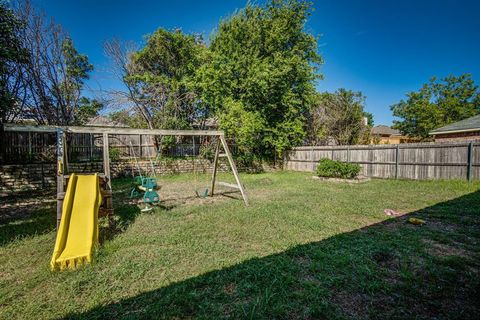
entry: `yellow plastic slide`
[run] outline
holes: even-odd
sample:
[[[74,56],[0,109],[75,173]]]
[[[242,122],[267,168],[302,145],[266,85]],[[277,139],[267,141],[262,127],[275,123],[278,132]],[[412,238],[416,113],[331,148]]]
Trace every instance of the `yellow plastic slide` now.
[[[55,246],[51,261],[51,269],[54,270],[74,269],[81,264],[91,262],[93,251],[98,242],[98,210],[101,203],[101,196],[99,184],[99,178],[97,174],[93,175],[80,175],[72,174],[69,180],[63,204],[61,222],[57,234]]]

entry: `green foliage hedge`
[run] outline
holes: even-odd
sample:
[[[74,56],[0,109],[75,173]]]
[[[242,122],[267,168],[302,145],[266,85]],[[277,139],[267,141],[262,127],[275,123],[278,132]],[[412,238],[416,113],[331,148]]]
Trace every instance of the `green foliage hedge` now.
[[[111,147],[109,150],[109,157],[111,162],[116,162],[120,160],[121,156],[121,151],[120,149],[115,147]]]
[[[352,179],[356,177],[359,173],[361,168],[358,164],[346,163],[339,161],[332,160],[324,158],[319,161],[316,172],[318,176],[323,177],[327,177],[348,179]]]

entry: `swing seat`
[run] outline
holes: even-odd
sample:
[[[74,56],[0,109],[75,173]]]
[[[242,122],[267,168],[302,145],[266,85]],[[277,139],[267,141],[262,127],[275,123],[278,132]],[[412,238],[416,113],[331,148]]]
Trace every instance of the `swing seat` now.
[[[152,188],[150,188],[145,191],[143,199],[144,203],[148,204],[149,203],[153,204],[157,204],[160,202],[160,198],[157,192]]]
[[[207,198],[209,193],[209,189],[207,188],[206,187],[202,195],[201,191],[204,189],[195,189],[195,193],[197,197],[206,198]]]
[[[151,188],[157,188],[157,179],[155,178],[145,177],[147,178],[143,178],[141,186],[144,188],[148,189]]]

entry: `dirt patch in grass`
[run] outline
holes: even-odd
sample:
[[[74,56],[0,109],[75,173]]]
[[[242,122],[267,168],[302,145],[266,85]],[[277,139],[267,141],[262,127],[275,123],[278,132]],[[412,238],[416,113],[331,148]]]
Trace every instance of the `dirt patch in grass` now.
[[[228,295],[231,295],[235,293],[237,289],[237,285],[234,283],[229,283],[223,286],[223,292]]]
[[[161,186],[160,190],[156,191],[159,193],[161,202],[160,202],[159,206],[167,210],[170,210],[176,207],[183,206],[195,206],[227,201],[233,199],[243,201],[239,191],[216,188],[215,193],[213,197],[209,196],[205,197],[199,196],[195,193],[196,188],[199,194],[203,195],[205,191],[205,186],[199,187],[189,182],[173,182],[169,181]],[[142,198],[138,199],[126,199],[127,203],[141,205],[143,204]],[[210,186],[208,190],[210,193]]]
[[[310,266],[311,262],[311,259],[309,257],[303,256],[299,256],[295,258],[295,259],[298,264],[303,267],[306,267]]]
[[[368,307],[371,303],[370,298],[364,294],[346,291],[334,291],[332,301],[341,309],[342,313],[348,317],[355,319],[365,318],[365,316],[368,310]]]
[[[422,242],[426,244],[428,252],[433,255],[439,257],[459,256],[460,257],[469,257],[472,253],[460,247],[462,245],[457,242],[452,245],[442,243],[429,239],[423,239]]]
[[[389,269],[398,269],[399,265],[399,260],[397,256],[393,253],[388,251],[377,251],[372,254],[372,259],[380,266]]]
[[[428,226],[428,228],[436,231],[445,232],[454,232],[460,228],[456,225],[451,223],[449,223],[442,221],[429,219],[429,220],[426,225]]]

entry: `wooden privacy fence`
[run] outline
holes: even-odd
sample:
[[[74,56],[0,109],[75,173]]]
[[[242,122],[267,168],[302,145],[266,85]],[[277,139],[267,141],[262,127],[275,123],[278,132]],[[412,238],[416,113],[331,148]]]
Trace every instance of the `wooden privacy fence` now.
[[[453,143],[430,143],[387,145],[326,146],[315,146],[297,147],[285,154],[284,169],[298,171],[314,171],[320,159],[325,158],[358,164],[362,167],[361,174],[371,177],[411,179],[465,179],[469,180],[480,179],[480,140],[475,142]]]
[[[0,158],[0,164],[39,163],[54,163],[56,158],[56,148],[55,150],[56,138],[55,133],[49,132],[4,132],[2,137],[4,144],[4,149],[1,153]],[[117,135],[113,134],[109,136],[109,145],[112,152],[116,151],[120,158],[130,158],[134,156],[141,158],[156,157],[159,146],[154,144],[154,137],[151,135]],[[83,162],[102,161],[103,139],[102,134],[78,133],[67,135],[67,146],[66,151],[70,162]],[[183,137],[183,139],[162,146],[162,156],[175,157],[199,156],[202,147],[206,148],[210,147],[212,154],[214,150],[210,137]],[[238,150],[237,146],[229,141],[229,147],[234,155],[238,155]]]

